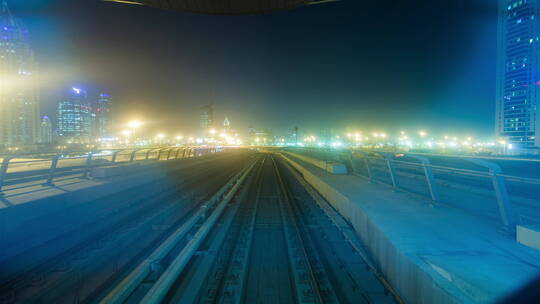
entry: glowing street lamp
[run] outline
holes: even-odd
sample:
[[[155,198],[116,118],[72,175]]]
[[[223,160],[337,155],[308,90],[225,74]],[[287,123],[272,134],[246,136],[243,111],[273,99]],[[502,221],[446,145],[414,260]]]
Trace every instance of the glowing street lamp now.
[[[128,122],[128,127],[131,128],[131,135],[133,138],[133,142],[135,145],[136,141],[135,132],[137,128],[141,127],[143,124],[142,122],[137,120],[133,120],[133,121]]]
[[[423,131],[419,131],[419,135],[422,137],[426,137],[427,136],[427,132]]]
[[[130,121],[128,124],[129,127],[133,129],[138,128],[142,126],[142,122],[141,122],[137,120],[133,120],[135,121]]]

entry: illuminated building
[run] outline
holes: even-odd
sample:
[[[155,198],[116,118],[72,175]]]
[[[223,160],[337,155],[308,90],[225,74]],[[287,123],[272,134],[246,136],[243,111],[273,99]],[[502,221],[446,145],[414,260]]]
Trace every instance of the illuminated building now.
[[[332,2],[328,0],[285,0],[277,1],[255,0],[246,1],[242,0],[231,0],[227,1],[221,0],[199,0],[195,1],[183,0],[107,0],[109,1],[123,3],[144,5],[152,7],[183,12],[207,14],[228,15],[248,15],[266,13],[276,11],[291,9],[306,5],[327,2]]]
[[[540,0],[499,0],[499,32],[497,84],[496,117],[496,135],[513,147],[524,148],[540,147],[540,138],[536,135],[540,129],[540,45],[539,37],[540,33],[540,20],[537,12],[540,11]]]
[[[92,113],[90,105],[88,101],[87,94],[84,90],[75,87],[68,91],[62,100],[58,104],[57,114],[58,122],[58,135],[63,142],[84,143],[90,142],[92,134]]]
[[[112,98],[109,94],[101,93],[98,97],[95,106],[93,107],[94,123],[94,136],[100,138],[105,136],[110,135],[111,129],[111,112]]]
[[[226,134],[227,133],[230,131],[230,122],[227,116],[226,116],[223,123],[223,130]]]
[[[205,133],[210,129],[213,127],[214,115],[214,106],[212,105],[207,105],[200,108],[199,121],[199,125],[202,131]]]
[[[39,111],[39,102],[37,88],[37,66],[34,59],[34,54],[29,43],[29,33],[11,14],[4,0],[0,0],[0,142],[2,146],[28,145],[37,143],[40,122]]]
[[[44,144],[49,144],[53,142],[53,133],[52,124],[48,116],[43,116],[41,120],[39,135],[39,143]]]

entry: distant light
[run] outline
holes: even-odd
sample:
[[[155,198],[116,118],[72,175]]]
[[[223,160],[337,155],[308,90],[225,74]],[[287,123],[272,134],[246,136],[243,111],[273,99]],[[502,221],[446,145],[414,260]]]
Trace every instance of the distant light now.
[[[143,123],[137,120],[133,120],[135,121],[130,121],[128,124],[129,127],[133,128],[137,128],[141,126],[142,126]]]
[[[508,144],[508,149],[513,149],[514,148],[513,144]]]
[[[81,94],[81,89],[74,87],[72,87],[72,90],[77,94]]]

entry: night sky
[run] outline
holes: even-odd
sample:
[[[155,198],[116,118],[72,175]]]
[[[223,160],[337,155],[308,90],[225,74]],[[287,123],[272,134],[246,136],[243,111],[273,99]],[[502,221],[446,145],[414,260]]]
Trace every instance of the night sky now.
[[[306,130],[317,131],[321,128],[357,128],[368,131],[372,130],[425,129],[443,132],[465,132],[472,135],[493,135],[496,56],[496,0],[462,0],[440,1],[427,0],[363,1],[347,0],[266,15],[234,17],[185,14],[91,0],[7,0],[10,7],[29,29],[44,79],[41,89],[44,114],[53,114],[55,105],[64,88],[76,85],[84,87],[95,94],[100,90],[113,94],[116,100],[118,122],[137,117],[149,121],[152,131],[192,133],[197,126],[198,107],[210,103],[216,104],[218,118],[228,115],[234,128],[244,132],[250,123],[257,128],[269,128],[277,132],[286,131],[297,125]]]

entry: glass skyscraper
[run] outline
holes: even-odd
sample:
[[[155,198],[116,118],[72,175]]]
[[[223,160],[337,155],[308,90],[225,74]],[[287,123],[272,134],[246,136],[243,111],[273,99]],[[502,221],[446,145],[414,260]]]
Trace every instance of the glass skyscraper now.
[[[498,138],[517,148],[540,148],[540,139],[537,134],[540,130],[540,43],[539,39],[540,33],[540,22],[539,18],[540,0],[499,0],[499,12],[498,69],[497,74],[498,80],[496,110],[496,131]]]
[[[28,145],[37,143],[39,139],[39,128],[40,124],[38,92],[37,87],[37,66],[34,59],[34,55],[29,43],[29,32],[11,15],[5,0],[0,0],[0,146]]]
[[[112,123],[111,118],[111,114],[112,98],[109,94],[101,93],[98,97],[95,106],[94,105],[93,110],[95,117],[95,122],[94,127],[95,133],[94,135],[99,138],[111,135],[111,125]]]
[[[51,121],[48,116],[43,116],[41,120],[40,129],[39,143],[42,144],[51,144],[53,141],[53,132],[52,125]]]
[[[207,105],[200,108],[199,122],[199,126],[205,135],[207,131],[213,127],[214,115],[214,106],[212,105]]]
[[[58,126],[58,135],[63,142],[72,143],[86,143],[90,142],[93,134],[92,117],[92,110],[85,91],[74,87],[68,91],[62,100],[58,104],[57,114]]]

